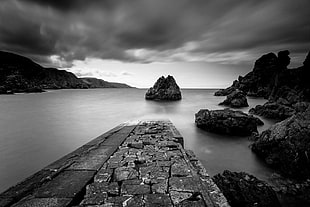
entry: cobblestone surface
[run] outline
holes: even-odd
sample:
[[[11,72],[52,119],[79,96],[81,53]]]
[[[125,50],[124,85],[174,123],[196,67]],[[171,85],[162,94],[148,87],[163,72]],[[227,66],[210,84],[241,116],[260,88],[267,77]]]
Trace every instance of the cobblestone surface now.
[[[149,207],[158,206],[189,206],[193,207],[208,206],[224,207],[229,206],[224,196],[213,182],[200,162],[192,151],[183,149],[183,138],[170,121],[144,121],[133,124],[122,125],[95,139],[80,148],[48,166],[38,173],[38,177],[34,176],[0,194],[0,206],[42,206],[96,206],[100,207],[121,206]],[[25,185],[28,189],[20,189]]]
[[[226,200],[214,185],[212,192],[201,192],[206,190],[201,188],[202,184],[208,185],[208,182],[212,182],[193,152],[184,150],[179,137],[175,139],[173,131],[177,130],[172,126],[170,122],[158,121],[141,122],[129,135],[114,154],[108,159],[106,163],[95,176],[94,182],[88,185],[86,189],[86,194],[80,204],[84,205],[121,206],[224,206],[228,206]],[[217,192],[218,196],[215,200],[211,193]],[[112,190],[107,186],[114,184]],[[209,197],[204,200],[204,196]],[[198,186],[197,182],[201,183]]]

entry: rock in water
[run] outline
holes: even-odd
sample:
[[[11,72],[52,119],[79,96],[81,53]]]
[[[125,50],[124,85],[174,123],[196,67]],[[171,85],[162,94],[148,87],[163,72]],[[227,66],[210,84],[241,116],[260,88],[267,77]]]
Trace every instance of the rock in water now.
[[[148,90],[145,95],[145,98],[149,100],[179,100],[182,98],[180,89],[175,80],[173,77],[173,76],[168,75],[166,79],[164,76],[163,76],[158,79],[154,85],[154,86],[149,89]]]
[[[227,98],[219,105],[224,105],[229,106],[235,108],[245,107],[249,106],[247,101],[246,94],[244,92],[237,89],[227,96]]]
[[[213,180],[223,193],[232,207],[251,207],[255,206],[260,207],[280,207],[280,204],[275,192],[273,190],[268,184],[262,181],[251,175],[244,172],[236,173],[238,172],[232,172],[225,170],[222,174],[218,174],[213,177]]]
[[[274,102],[268,102],[263,105],[258,105],[254,108],[250,109],[249,113],[265,117],[266,118],[276,119],[279,120],[283,120],[293,115],[294,115],[295,111],[294,109],[288,106]]]
[[[257,132],[257,126],[264,124],[261,120],[251,115],[247,115],[247,114],[240,111],[234,111],[229,109],[219,110],[214,110],[202,109],[197,113],[195,115],[195,122],[198,127],[206,130],[212,132],[223,134],[238,135],[245,136],[250,135],[254,132],[258,133]]]
[[[230,94],[234,91],[240,87],[239,82],[240,81],[237,80],[233,81],[233,82],[232,86],[229,87],[225,89],[221,89],[217,91],[216,91],[214,95],[217,96],[226,96]]]
[[[284,175],[300,179],[305,178],[310,178],[310,107],[304,112],[299,113],[285,120],[274,125],[267,130],[261,133],[253,144],[251,148],[256,153],[266,161],[266,163],[272,166],[278,170]]]

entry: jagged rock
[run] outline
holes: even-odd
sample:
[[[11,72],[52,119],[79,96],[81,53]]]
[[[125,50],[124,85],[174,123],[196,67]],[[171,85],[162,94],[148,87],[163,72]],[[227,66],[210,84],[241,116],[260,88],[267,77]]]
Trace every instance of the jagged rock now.
[[[251,207],[255,206],[264,207],[279,207],[281,206],[275,192],[273,190],[267,183],[262,181],[251,175],[244,172],[233,172],[226,170],[222,174],[218,174],[213,177],[214,181],[221,190],[231,206],[234,207]]]
[[[254,132],[257,132],[257,126],[264,124],[261,120],[251,115],[247,115],[247,114],[240,111],[234,111],[229,109],[219,110],[214,110],[202,109],[197,113],[195,115],[195,122],[197,126],[211,132],[219,133],[223,134],[238,135],[245,136],[250,135]]]
[[[235,80],[232,85],[232,86],[229,87],[225,89],[221,89],[217,91],[216,91],[214,95],[217,96],[226,96],[230,94],[238,88],[239,88],[239,81],[237,80]]]
[[[296,112],[305,112],[310,105],[310,103],[308,102],[297,102],[297,103],[293,105],[293,109],[294,108]]]
[[[247,100],[246,96],[244,92],[237,89],[227,96],[227,98],[222,102],[218,105],[224,105],[229,106],[235,108],[245,107],[249,106]]]
[[[163,76],[158,79],[154,85],[154,86],[149,89],[148,90],[145,95],[145,98],[149,100],[179,100],[182,98],[180,89],[175,80],[173,77],[173,76],[168,75],[166,79],[164,76]]]
[[[286,69],[290,62],[290,58],[289,56],[290,52],[287,50],[283,51],[278,52],[278,58],[279,64],[278,62],[280,69],[284,70],[282,69]]]
[[[309,61],[309,52],[306,58],[302,67],[297,68],[293,69],[286,69],[290,62],[289,51],[285,50],[279,52],[277,57],[274,53],[269,53],[264,55],[258,59],[255,63],[253,70],[244,76],[245,77],[239,76],[238,80],[234,81],[234,84],[226,89],[222,89],[216,92],[215,95],[226,95],[230,94],[234,90],[238,89],[246,93],[248,96],[263,97],[271,101],[277,101],[281,98],[286,99],[292,104],[301,101],[310,101],[310,84],[309,80],[310,76]]]
[[[309,51],[304,62],[303,63],[304,67],[309,67],[310,65],[310,53]]]
[[[256,141],[252,145],[252,150],[259,156],[263,158],[266,162],[268,164],[279,170],[284,175],[299,178],[310,178],[310,111],[310,107],[304,112],[299,113],[285,120],[274,125],[267,130],[261,133]]]
[[[265,117],[266,118],[276,119],[279,120],[283,120],[294,115],[295,111],[294,109],[288,106],[283,105],[278,103],[272,102],[268,102],[263,105],[257,105],[256,107],[249,110],[249,113]]]

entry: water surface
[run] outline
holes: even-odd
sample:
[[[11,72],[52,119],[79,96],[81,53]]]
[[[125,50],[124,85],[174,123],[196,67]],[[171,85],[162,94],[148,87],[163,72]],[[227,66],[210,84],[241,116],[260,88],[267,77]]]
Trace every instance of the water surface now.
[[[265,166],[251,151],[248,146],[250,142],[244,137],[234,137],[209,133],[197,128],[194,123],[194,115],[200,108],[217,109],[224,108],[217,105],[226,97],[219,97],[213,96],[215,90],[182,90],[183,100],[174,102],[160,102],[148,101],[144,100],[145,89],[97,89],[77,90],[60,90],[37,94],[29,94],[7,95],[0,96],[0,192],[29,176],[52,162],[70,152],[103,133],[121,123],[128,120],[165,118],[171,120],[184,137],[185,147],[194,151],[207,169],[210,175],[222,172],[225,169],[236,171],[245,171],[265,180],[273,171]],[[246,112],[253,106],[264,103],[266,100],[249,98],[249,107],[241,109]],[[259,128],[260,131],[269,127],[274,122],[263,119],[265,125]]]

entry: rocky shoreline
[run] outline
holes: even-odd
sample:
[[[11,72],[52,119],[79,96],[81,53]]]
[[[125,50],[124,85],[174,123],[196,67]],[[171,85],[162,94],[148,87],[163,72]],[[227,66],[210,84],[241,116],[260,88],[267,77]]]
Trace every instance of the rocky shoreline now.
[[[224,116],[210,116],[211,112],[207,109],[200,110],[196,115],[195,121],[198,128],[202,128],[215,133],[229,132],[229,128],[238,131],[247,131],[246,135],[253,141],[251,148],[254,153],[268,165],[281,174],[275,179],[270,179],[271,186],[268,187],[269,194],[262,197],[257,200],[270,200],[267,196],[276,193],[280,197],[293,202],[297,199],[310,205],[310,126],[310,84],[309,80],[310,76],[310,53],[307,54],[306,58],[301,67],[290,69],[287,68],[290,62],[289,51],[279,51],[278,54],[270,53],[264,55],[256,61],[253,70],[243,77],[239,76],[238,80],[235,80],[231,86],[225,89],[221,89],[214,93],[215,96],[227,96],[226,100],[219,104],[234,108],[247,106],[246,96],[258,97],[262,97],[268,100],[264,105],[258,105],[248,111],[251,114],[261,116],[268,119],[272,119],[279,122],[259,134],[248,125],[238,123],[236,128],[235,115],[240,112],[227,109],[221,111],[230,111]],[[259,189],[253,190],[252,188],[260,181],[253,178],[255,182],[251,184],[248,179],[244,179],[252,176],[243,172],[239,173],[226,171],[221,175],[214,176],[214,180],[219,186],[227,198],[231,206],[280,206],[277,202],[270,204],[254,203],[256,197],[260,196]],[[238,116],[248,116],[246,113]],[[225,133],[234,135],[237,133]],[[239,181],[235,184],[236,179]],[[258,184],[263,186],[266,184]]]

